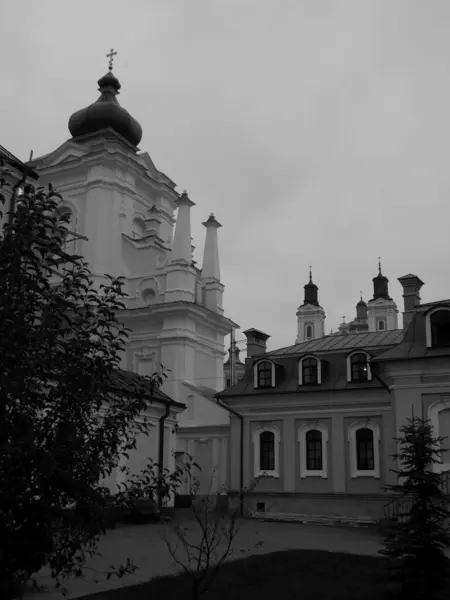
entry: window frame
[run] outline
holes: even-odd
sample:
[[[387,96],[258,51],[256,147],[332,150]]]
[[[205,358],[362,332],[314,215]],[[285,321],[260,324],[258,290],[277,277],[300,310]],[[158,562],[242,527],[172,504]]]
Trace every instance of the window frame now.
[[[378,423],[370,420],[360,420],[352,423],[348,428],[349,455],[350,465],[350,474],[352,479],[360,477],[369,477],[379,479],[380,477],[380,427]],[[357,455],[356,432],[360,429],[371,429],[373,434],[374,469],[368,470],[358,470]]]
[[[433,435],[438,438],[440,434],[439,429],[439,413],[445,410],[450,409],[450,396],[445,396],[432,403],[428,408],[428,418],[433,428]],[[442,463],[433,463],[432,467],[432,471],[436,473],[441,473],[450,470],[450,463],[440,462]],[[444,441],[444,447],[447,445]]]
[[[313,340],[314,338],[314,324],[312,323],[305,323],[305,328],[304,333],[305,337],[305,341]],[[311,328],[311,336],[308,336],[308,328]]]
[[[320,358],[316,356],[311,354],[307,354],[299,360],[299,386],[308,385],[318,385],[322,384],[322,364]],[[315,359],[317,366],[317,383],[304,383],[303,378],[303,361],[308,359]]]
[[[300,459],[300,478],[304,479],[308,477],[319,477],[324,479],[328,478],[328,443],[329,439],[327,427],[317,421],[313,423],[304,423],[298,430],[297,439],[299,443]],[[307,451],[306,434],[312,430],[318,430],[322,435],[322,470],[307,470]]]
[[[425,318],[426,340],[426,344],[427,348],[450,348],[450,346],[438,346],[440,345],[433,346],[432,332],[431,321],[431,316],[437,313],[442,311],[446,311],[450,312],[450,306],[446,305],[441,305],[433,308],[426,313]]]
[[[278,479],[280,476],[280,449],[279,451],[280,443],[280,431],[276,426],[270,425],[258,426],[254,431],[252,436],[253,444],[253,458],[254,466],[253,464],[254,477],[270,477]],[[260,460],[261,444],[261,434],[267,431],[269,431],[274,434],[274,470],[264,471],[261,468]]]
[[[265,358],[264,358],[254,363],[254,389],[268,389],[275,386],[275,364],[271,361]],[[259,385],[258,366],[265,362],[271,365],[271,385]]]
[[[347,356],[347,383],[364,383],[372,380],[372,376],[370,364],[370,360],[371,356],[363,350],[356,350],[352,352]],[[359,354],[365,355],[367,359],[367,379],[361,380],[354,380],[352,377],[352,357]]]

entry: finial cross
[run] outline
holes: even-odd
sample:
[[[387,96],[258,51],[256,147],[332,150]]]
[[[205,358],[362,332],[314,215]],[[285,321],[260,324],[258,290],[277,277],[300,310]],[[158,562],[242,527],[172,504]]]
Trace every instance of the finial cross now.
[[[109,70],[112,71],[113,65],[113,60],[116,55],[117,55],[117,51],[114,51],[111,47],[110,53],[107,54],[106,57],[109,58]]]

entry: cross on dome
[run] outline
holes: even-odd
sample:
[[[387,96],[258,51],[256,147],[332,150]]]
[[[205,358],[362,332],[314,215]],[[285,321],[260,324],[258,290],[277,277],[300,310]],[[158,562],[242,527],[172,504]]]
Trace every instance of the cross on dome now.
[[[113,65],[113,60],[116,55],[117,55],[117,51],[115,51],[111,48],[110,52],[105,56],[108,58],[109,58],[109,71],[112,71]]]

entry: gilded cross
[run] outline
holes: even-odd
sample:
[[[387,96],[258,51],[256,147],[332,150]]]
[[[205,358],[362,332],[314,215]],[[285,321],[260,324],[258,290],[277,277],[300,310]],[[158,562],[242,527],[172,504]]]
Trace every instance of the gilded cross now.
[[[106,57],[109,58],[109,70],[112,71],[113,65],[113,60],[116,55],[117,55],[117,51],[114,51],[111,47],[110,53],[107,54]]]

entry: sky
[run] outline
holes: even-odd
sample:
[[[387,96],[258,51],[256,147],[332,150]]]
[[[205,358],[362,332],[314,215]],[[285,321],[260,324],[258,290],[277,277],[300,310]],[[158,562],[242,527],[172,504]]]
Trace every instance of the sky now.
[[[268,350],[294,344],[297,333],[296,309],[303,301],[303,287],[307,282],[310,264],[326,316],[326,333],[337,328],[343,316],[352,321],[361,290],[366,301],[373,296],[372,278],[377,274],[378,255],[401,314],[403,308],[402,289],[396,278],[412,272],[426,282],[421,292],[422,302],[449,298],[450,148],[450,2],[446,0],[208,0],[38,0],[17,0],[0,4],[0,143],[25,162],[32,148],[35,157],[55,149],[70,137],[67,127],[69,115],[98,99],[96,80],[107,72],[109,48],[117,50],[113,71],[122,84],[119,102],[141,123],[144,133],[139,148],[149,153],[157,168],[176,182],[178,191],[186,189],[196,205],[191,211],[196,260],[201,264],[205,231],[201,224],[212,211],[223,226],[219,231],[225,314],[244,329],[255,327],[269,334]]]

